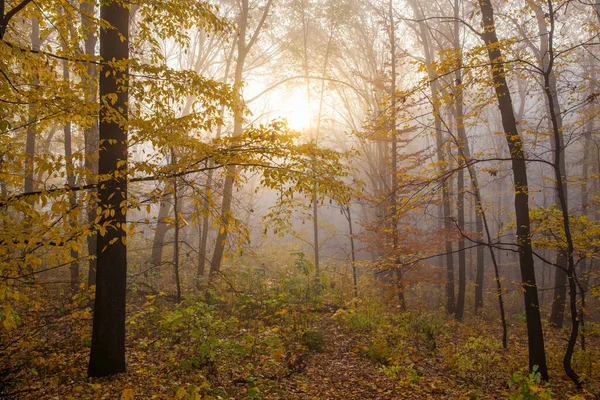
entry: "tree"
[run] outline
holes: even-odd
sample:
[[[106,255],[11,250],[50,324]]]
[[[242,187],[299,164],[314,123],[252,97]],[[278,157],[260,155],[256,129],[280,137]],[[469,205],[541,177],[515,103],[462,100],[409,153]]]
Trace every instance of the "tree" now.
[[[235,100],[235,104],[233,112],[234,124],[233,137],[239,136],[243,133],[244,113],[244,109],[245,105],[242,92],[243,82],[243,75],[246,59],[250,51],[256,42],[260,34],[270,10],[272,4],[272,0],[268,0],[263,10],[257,26],[249,39],[247,37],[250,18],[249,0],[242,0],[238,21],[237,56],[233,86]],[[209,279],[213,281],[220,268],[224,253],[229,229],[230,229],[229,222],[232,216],[231,211],[233,196],[233,188],[235,177],[235,170],[228,170],[223,187],[223,196],[221,208],[221,218],[220,229],[216,239],[210,268]]]
[[[86,183],[93,185],[97,184],[98,166],[98,118],[97,107],[95,107],[91,116],[91,120],[84,129],[84,145],[85,151],[84,164],[84,168],[87,172],[85,178]],[[98,40],[97,29],[97,25],[94,20],[96,10],[95,3],[85,1],[80,3],[80,11],[81,21],[84,39],[84,50],[86,55],[92,57],[96,56],[96,45]],[[83,73],[82,79],[85,83],[86,88],[85,99],[88,104],[92,104],[96,106],[98,102],[98,76],[97,65],[89,61],[86,65],[85,75]],[[93,229],[87,237],[88,253],[88,286],[95,285],[96,281],[97,251],[97,232]],[[88,225],[94,225],[97,214],[96,193],[92,188],[93,195],[88,196],[87,211]]]
[[[448,168],[445,153],[444,142],[441,116],[440,85],[435,68],[434,48],[431,42],[430,37],[422,10],[416,0],[412,0],[409,2],[418,21],[418,32],[424,55],[427,74],[429,81],[429,87],[433,112],[436,147],[436,152],[442,189],[442,215],[443,227],[447,234],[453,230],[453,227],[449,189],[448,175],[446,172]],[[453,249],[451,240],[446,238],[445,243],[446,285],[446,312],[454,315],[456,306]]]
[[[392,246],[394,270],[396,277],[398,294],[400,306],[403,311],[407,309],[404,294],[403,280],[401,267],[397,265],[398,249],[399,245],[398,228],[398,208],[397,204],[398,186],[398,150],[397,146],[398,142],[397,115],[396,93],[397,89],[396,84],[396,69],[397,65],[396,50],[396,41],[395,18],[393,10],[393,1],[389,0],[389,10],[388,14],[389,20],[390,52],[391,72],[390,99],[391,114],[390,119],[391,155],[391,191],[390,195],[391,203],[391,216],[390,220],[391,224]]]
[[[98,251],[92,339],[88,375],[92,377],[106,376],[125,371],[125,316],[127,269],[126,224],[127,206],[127,156],[128,106],[129,11],[126,5],[114,1],[100,6],[100,16],[111,28],[104,27],[100,32],[100,56],[105,62],[105,68],[100,75],[100,100],[102,104],[99,127],[99,166],[98,205],[101,209],[98,224],[97,247]]]
[[[490,0],[479,0],[479,6],[481,11],[483,31],[481,35],[485,43],[490,63],[495,92],[502,119],[502,124],[510,155],[514,177],[515,205],[519,259],[526,314],[529,352],[529,367],[531,372],[536,365],[544,381],[548,379],[544,341],[539,304],[530,234],[529,199],[529,190],[527,180],[527,173],[523,143],[518,130],[513,108],[510,90],[506,80],[502,49],[495,30],[494,9]]]

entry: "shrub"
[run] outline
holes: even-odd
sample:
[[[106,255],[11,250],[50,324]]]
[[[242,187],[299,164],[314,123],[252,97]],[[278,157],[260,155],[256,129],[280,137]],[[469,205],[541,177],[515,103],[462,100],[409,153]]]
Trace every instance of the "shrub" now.
[[[432,351],[437,348],[437,340],[439,336],[445,332],[445,323],[443,319],[432,313],[425,313],[419,315],[410,322],[409,329],[413,335],[413,336],[417,350],[419,350],[423,347],[427,350]]]
[[[308,331],[303,334],[301,339],[303,344],[311,351],[319,352],[323,351],[324,345],[324,337],[323,332],[319,331]]]
[[[388,365],[392,359],[394,355],[394,349],[389,343],[386,337],[381,332],[377,332],[371,339],[367,345],[361,349],[361,355],[383,365]]]
[[[402,385],[417,384],[420,378],[418,372],[415,368],[414,363],[411,363],[407,365],[396,365],[382,366],[381,371],[386,375],[392,379],[399,380]]]
[[[534,366],[533,370],[530,374],[525,376],[518,372],[514,373],[509,380],[509,386],[517,386],[517,391],[511,395],[510,400],[545,400],[552,399],[553,392],[548,388],[548,384],[542,381],[541,375],[538,371],[538,366]]]
[[[501,360],[499,353],[501,349],[501,344],[495,340],[481,337],[470,337],[466,343],[455,350],[452,360],[452,365],[461,378],[469,380],[476,384],[480,384],[484,383],[495,373],[497,373],[497,367]]]

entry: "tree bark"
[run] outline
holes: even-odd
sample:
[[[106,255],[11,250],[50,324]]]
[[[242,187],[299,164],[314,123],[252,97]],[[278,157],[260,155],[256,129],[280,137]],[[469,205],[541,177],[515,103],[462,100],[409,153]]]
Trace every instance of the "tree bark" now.
[[[476,266],[475,289],[475,313],[482,309],[484,304],[483,296],[484,278],[484,250],[483,246],[478,246],[476,249]],[[482,236],[483,228],[483,224],[481,212],[480,207],[477,207],[476,211],[475,220],[476,230],[477,234]]]
[[[196,287],[199,291],[202,287],[202,282],[205,276],[206,263],[208,260],[207,248],[210,224],[210,214],[209,209],[210,203],[209,198],[211,194],[214,181],[213,179],[214,173],[214,169],[209,169],[207,174],[206,185],[204,192],[203,207],[205,213],[202,220],[202,228],[199,240],[199,248],[196,283]],[[226,60],[226,64],[222,82],[227,83],[229,76],[231,66],[233,57],[239,37],[236,36],[232,45],[231,50]],[[222,125],[217,125],[216,139],[220,138],[222,131]],[[223,106],[220,111],[221,117],[224,119],[225,109]]]
[[[556,142],[553,137],[550,139],[551,147],[555,153],[558,151],[563,152],[564,142],[562,131],[563,129],[563,121],[558,100],[557,81],[553,68],[548,68],[553,61],[549,60],[550,48],[550,41],[549,34],[546,23],[546,12],[537,4],[531,4],[536,17],[540,41],[540,45],[537,56],[539,68],[543,71],[547,71],[548,75],[543,84],[546,90],[550,90],[550,96],[545,96],[545,101],[550,128],[553,131],[556,124],[556,130],[561,148],[556,149]],[[566,273],[568,261],[565,252],[558,250],[556,263],[558,267],[555,272],[554,290],[551,314],[549,319],[551,325],[559,328],[563,326],[567,289],[567,275]],[[564,156],[557,159],[560,175],[565,176],[566,172],[566,164]],[[561,201],[557,193],[554,200],[556,207],[561,208]],[[568,199],[566,183],[562,183],[566,202]],[[557,189],[560,183],[556,182]]]
[[[552,0],[547,0],[548,13],[543,17],[549,17],[550,28],[544,36],[547,41],[547,59],[543,64],[544,91],[546,96],[549,109],[549,114],[552,126],[554,145],[554,166],[557,194],[557,201],[562,214],[563,226],[567,248],[560,250],[562,255],[567,261],[566,269],[561,268],[560,263],[556,271],[557,275],[564,274],[569,286],[569,307],[571,318],[571,329],[563,362],[564,370],[571,380],[579,387],[581,386],[580,377],[573,369],[571,363],[579,331],[579,322],[577,306],[577,282],[574,258],[574,246],[570,226],[570,219],[567,200],[567,192],[564,154],[565,150],[562,132],[562,120],[556,88],[556,79],[553,68],[555,59],[553,45],[554,23],[554,13]],[[562,317],[564,313],[564,303],[562,308],[556,312]],[[540,22],[545,25],[545,18]],[[536,9],[538,14],[542,10]],[[562,319],[556,322],[562,323]],[[541,19],[540,14],[537,21]],[[559,281],[557,277],[555,284]]]
[[[126,66],[122,65],[111,70],[105,70],[100,76],[100,99],[103,105],[100,112],[99,141],[101,148],[99,154],[99,172],[101,179],[98,190],[98,202],[103,212],[99,225],[107,229],[97,236],[98,256],[91,350],[88,374],[91,378],[111,375],[125,371],[125,320],[127,263],[126,240],[127,162],[128,74]],[[100,6],[100,17],[114,28],[100,30],[100,55],[103,60],[113,60],[117,63],[127,62],[129,55],[128,46],[129,10],[118,3],[112,2]],[[109,108],[106,95],[118,95],[115,104]],[[114,118],[116,112],[120,118]]]
[[[533,367],[537,366],[539,372],[544,380],[548,380],[548,372],[544,345],[544,341],[531,243],[529,208],[529,197],[525,156],[522,140],[518,131],[512,103],[511,94],[506,80],[501,47],[495,29],[494,10],[490,0],[479,0],[483,29],[482,38],[485,42],[491,66],[493,82],[499,108],[500,108],[502,124],[511,158],[514,182],[516,222],[517,228],[517,239],[522,286],[524,297],[528,336],[529,360],[529,370],[533,372]]]

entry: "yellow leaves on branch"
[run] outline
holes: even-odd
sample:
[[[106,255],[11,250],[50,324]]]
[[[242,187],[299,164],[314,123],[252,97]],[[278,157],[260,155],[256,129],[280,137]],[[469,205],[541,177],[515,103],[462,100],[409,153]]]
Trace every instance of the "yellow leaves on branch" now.
[[[135,45],[144,43],[144,59],[135,58],[137,53],[127,60],[101,60],[98,56],[82,54],[84,39],[92,32],[111,28],[95,15],[75,7],[58,7],[56,2],[41,2],[39,11],[29,6],[20,17],[24,20],[37,14],[44,39],[43,50],[32,53],[11,28],[0,44],[0,95],[6,102],[0,113],[0,152],[3,156],[0,172],[4,195],[0,215],[0,299],[3,305],[1,322],[7,330],[16,327],[15,304],[28,301],[17,284],[23,280],[36,278],[45,263],[50,267],[67,266],[72,262],[71,252],[84,252],[86,239],[96,233],[103,236],[121,228],[130,237],[136,234],[136,223],[116,224],[111,219],[133,208],[140,209],[145,201],[158,201],[172,187],[175,180],[190,176],[193,185],[203,181],[203,173],[213,168],[236,169],[238,182],[244,182],[244,171],[260,174],[262,186],[280,191],[279,201],[268,216],[279,224],[285,224],[295,194],[343,202],[348,196],[344,179],[347,175],[342,154],[304,141],[281,121],[249,128],[240,136],[210,139],[213,128],[223,124],[223,113],[234,105],[231,86],[205,77],[194,71],[174,68],[167,63],[160,46],[162,39],[172,40],[184,48],[189,41],[189,34],[200,27],[215,35],[232,32],[233,25],[219,16],[218,9],[209,3],[192,0],[151,0],[139,4]],[[94,126],[100,114],[104,122],[112,122],[128,129],[128,148],[141,156],[131,160],[122,155],[115,172],[97,176],[88,167],[98,161],[98,154],[84,148],[84,133]],[[38,141],[45,140],[61,130],[68,122],[72,128],[74,151],[70,157],[59,155],[64,149],[51,147],[46,151],[38,150],[33,160],[25,160],[22,153],[27,129],[33,130]],[[125,180],[130,182],[129,198],[117,207],[97,207],[95,183],[103,187]],[[241,248],[249,236],[247,228],[231,215],[213,218],[220,231],[227,231],[232,239],[232,247]],[[97,88],[96,74],[100,76],[112,75],[119,78],[118,90],[99,99],[94,98]],[[198,194],[193,200],[198,207],[196,222],[203,216],[217,215],[211,193],[207,191],[208,207]],[[25,162],[33,163],[35,193],[23,194],[23,166]],[[126,87],[129,93],[128,110],[115,108]],[[113,139],[98,144],[100,151],[110,151],[117,142]],[[180,113],[182,99],[189,99],[189,113]],[[173,151],[179,162],[172,164],[163,162]],[[94,220],[87,222],[87,212],[90,208],[98,213]],[[183,226],[188,223],[180,212],[174,222]],[[63,66],[70,73],[69,81],[63,78]],[[66,185],[67,178],[74,178],[74,188]],[[153,207],[147,203],[144,209],[149,215]],[[159,188],[147,190],[146,181]],[[35,104],[35,116],[31,111],[30,104]]]

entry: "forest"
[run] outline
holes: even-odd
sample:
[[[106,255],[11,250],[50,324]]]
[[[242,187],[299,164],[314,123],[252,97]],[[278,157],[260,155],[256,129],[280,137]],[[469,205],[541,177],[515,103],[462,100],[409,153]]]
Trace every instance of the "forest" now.
[[[0,398],[31,399],[496,399],[600,399],[600,70],[600,2],[577,0],[0,0]]]

